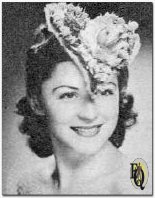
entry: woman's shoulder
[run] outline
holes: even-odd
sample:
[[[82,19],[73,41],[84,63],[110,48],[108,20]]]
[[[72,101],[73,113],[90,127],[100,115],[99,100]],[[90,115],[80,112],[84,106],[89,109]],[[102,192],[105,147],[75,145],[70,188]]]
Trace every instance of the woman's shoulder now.
[[[48,158],[34,160],[32,164],[31,162],[28,166],[26,163],[26,166],[21,168],[20,166],[19,168],[15,165],[13,166],[9,172],[6,182],[6,190],[5,194],[13,195],[17,195],[40,194],[48,194],[48,192],[51,193],[52,189],[51,190],[52,184],[51,175],[54,170],[55,166],[55,161],[53,156],[52,156]]]

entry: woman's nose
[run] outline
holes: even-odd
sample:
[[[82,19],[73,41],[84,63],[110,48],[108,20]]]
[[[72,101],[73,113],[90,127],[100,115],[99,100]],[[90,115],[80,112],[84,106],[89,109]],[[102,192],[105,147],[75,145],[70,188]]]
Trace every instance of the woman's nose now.
[[[96,105],[93,101],[89,101],[88,103],[88,101],[84,103],[83,104],[81,107],[80,111],[78,115],[79,119],[80,119],[86,122],[90,122],[95,121],[98,115],[98,111],[97,110]]]

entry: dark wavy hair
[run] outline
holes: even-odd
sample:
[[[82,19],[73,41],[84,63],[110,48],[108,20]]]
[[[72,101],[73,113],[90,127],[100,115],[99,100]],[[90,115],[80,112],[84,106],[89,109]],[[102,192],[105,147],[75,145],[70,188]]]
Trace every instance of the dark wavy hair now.
[[[17,109],[17,114],[24,116],[24,118],[19,128],[21,133],[28,135],[28,144],[32,151],[40,157],[47,157],[53,154],[53,148],[48,126],[48,120],[46,115],[37,115],[33,110],[29,102],[29,98],[31,98],[35,95],[39,100],[41,95],[41,86],[44,81],[49,78],[56,64],[60,62],[67,61],[72,61],[68,54],[64,50],[62,46],[61,47],[56,38],[52,34],[48,32],[46,28],[43,28],[39,34],[39,40],[46,39],[44,43],[37,47],[37,51],[34,47],[27,51],[27,59],[25,67],[26,71],[26,96],[20,99],[16,105]],[[137,114],[132,110],[134,101],[133,96],[126,93],[125,91],[127,87],[128,79],[128,69],[125,65],[125,67],[118,71],[119,100],[119,113],[118,122],[116,128],[113,133],[109,139],[114,146],[118,148],[121,146],[124,139],[127,127],[130,127],[136,123]]]

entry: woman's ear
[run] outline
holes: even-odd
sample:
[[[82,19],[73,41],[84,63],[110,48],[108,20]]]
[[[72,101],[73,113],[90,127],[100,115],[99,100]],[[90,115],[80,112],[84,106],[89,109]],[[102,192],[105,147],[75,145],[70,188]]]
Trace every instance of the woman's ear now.
[[[41,103],[37,96],[32,96],[34,97],[29,98],[29,101],[31,108],[35,114],[40,116],[44,116],[45,114],[44,108],[42,106],[44,105],[41,105]]]

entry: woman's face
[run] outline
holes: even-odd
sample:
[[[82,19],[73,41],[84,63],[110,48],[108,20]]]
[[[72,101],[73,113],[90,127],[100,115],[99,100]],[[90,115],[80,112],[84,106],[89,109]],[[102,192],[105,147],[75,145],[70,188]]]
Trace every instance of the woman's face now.
[[[79,153],[88,154],[93,154],[99,151],[104,145],[104,144],[112,134],[115,129],[117,122],[118,118],[119,106],[119,98],[117,77],[113,75],[109,77],[109,80],[105,83],[99,85],[97,93],[93,94],[87,87],[82,74],[74,64],[73,62],[62,62],[57,64],[56,68],[51,77],[42,84],[42,95],[45,106],[49,119],[50,126],[51,130],[51,136],[58,144],[63,146],[63,148],[70,148]]]

